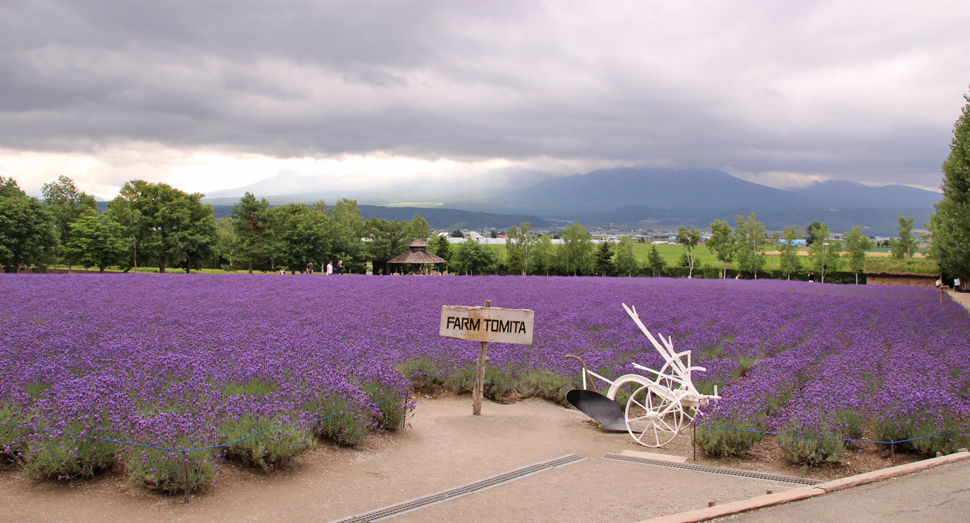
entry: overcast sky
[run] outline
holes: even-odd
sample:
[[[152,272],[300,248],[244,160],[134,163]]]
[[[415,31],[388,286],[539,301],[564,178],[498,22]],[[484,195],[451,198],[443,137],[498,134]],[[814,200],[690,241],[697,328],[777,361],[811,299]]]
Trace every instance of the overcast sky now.
[[[348,181],[356,174],[393,177],[475,175],[497,167],[518,166],[566,174],[616,166],[709,167],[778,187],[833,177],[873,184],[896,183],[935,188],[970,78],[970,2],[852,1],[641,2],[352,1],[28,1],[0,0],[0,171],[31,193],[65,173],[89,192],[110,198],[127,179],[166,181],[184,190],[205,192],[245,185],[284,171]]]

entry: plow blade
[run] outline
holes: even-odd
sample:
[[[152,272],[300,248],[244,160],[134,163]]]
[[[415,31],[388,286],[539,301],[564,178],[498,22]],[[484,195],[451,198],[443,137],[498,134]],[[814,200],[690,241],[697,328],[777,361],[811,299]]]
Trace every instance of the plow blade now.
[[[616,402],[597,392],[580,389],[572,389],[566,395],[567,401],[579,410],[601,424],[603,430],[614,432],[627,432],[628,430],[623,408]],[[633,432],[641,432],[635,427],[631,427]]]

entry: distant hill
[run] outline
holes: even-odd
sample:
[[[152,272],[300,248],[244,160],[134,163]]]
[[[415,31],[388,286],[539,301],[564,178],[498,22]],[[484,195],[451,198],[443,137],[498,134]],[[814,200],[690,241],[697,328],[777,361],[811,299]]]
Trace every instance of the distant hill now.
[[[452,203],[456,208],[497,212],[515,212],[594,225],[610,223],[648,228],[674,227],[680,225],[706,228],[716,219],[725,220],[734,225],[736,215],[748,216],[753,211],[769,230],[779,230],[788,224],[805,226],[814,221],[825,222],[833,232],[844,232],[859,224],[868,234],[884,236],[895,235],[898,214],[914,217],[917,230],[927,220],[933,204],[941,198],[940,193],[899,185],[872,187],[853,182],[839,181],[818,182],[799,190],[781,190],[742,180],[721,171],[709,169],[610,169],[545,180],[525,189],[471,201]]]
[[[933,204],[941,198],[940,193],[899,185],[872,187],[849,181],[822,181],[798,190],[783,190],[749,182],[715,169],[649,169],[619,168],[558,177],[546,172],[514,169],[497,169],[475,177],[456,180],[429,180],[425,183],[387,183],[363,174],[353,190],[341,190],[339,186],[349,182],[336,177],[328,182],[285,172],[251,186],[211,194],[204,201],[217,207],[234,204],[244,192],[252,192],[276,205],[294,202],[307,203],[323,200],[332,205],[340,197],[354,198],[369,217],[409,220],[418,213],[436,228],[504,228],[526,220],[537,227],[546,220],[577,221],[590,226],[610,223],[646,228],[674,227],[684,225],[707,228],[714,219],[723,219],[734,225],[734,216],[755,213],[770,231],[789,225],[805,226],[814,221],[825,222],[833,232],[844,232],[858,225],[872,235],[888,236],[896,234],[897,214],[914,217],[917,230],[927,220]],[[301,188],[300,192],[281,193],[295,186]]]
[[[791,191],[804,197],[813,206],[833,208],[864,209],[918,208],[932,208],[933,204],[941,199],[941,195],[935,192],[902,185],[889,185],[877,187],[873,187],[850,181],[831,180],[823,182],[817,182],[805,188]]]
[[[423,217],[433,229],[496,229],[503,230],[515,225],[525,222],[530,223],[533,227],[542,228],[548,227],[549,223],[544,220],[534,216],[490,213],[437,208],[401,207],[390,207],[366,205],[358,205],[362,218],[366,220],[376,217],[390,221],[398,220],[409,221],[417,214]],[[215,218],[230,216],[233,205],[217,204],[213,208]]]
[[[537,228],[544,228],[549,226],[548,222],[535,216],[508,214],[499,214],[439,208],[391,207],[360,205],[361,215],[365,219],[378,218],[390,221],[396,220],[409,221],[417,214],[427,220],[430,226],[437,229],[481,229],[485,228],[503,230],[515,225],[526,222]]]
[[[597,212],[611,211],[627,206],[635,206],[688,213],[722,207],[744,207],[756,205],[774,209],[781,209],[804,206],[805,200],[798,194],[745,181],[720,171],[709,169],[623,169],[600,170],[542,181],[529,187],[517,189],[491,198],[468,202],[453,202],[455,207],[496,212],[521,212],[565,219]]]

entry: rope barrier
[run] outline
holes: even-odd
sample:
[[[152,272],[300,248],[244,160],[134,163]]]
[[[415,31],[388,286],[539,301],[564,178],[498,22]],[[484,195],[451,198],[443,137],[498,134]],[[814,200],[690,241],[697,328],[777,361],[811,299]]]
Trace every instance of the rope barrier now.
[[[115,439],[79,434],[52,429],[46,429],[37,427],[0,423],[0,426],[37,432],[52,433],[73,437],[169,452],[180,453],[184,455],[193,452],[224,448],[258,436],[266,432],[278,429],[283,426],[292,426],[292,423],[270,427],[242,438],[230,442],[202,447],[185,449],[163,447]],[[708,429],[741,432],[797,438],[831,440],[880,444],[894,446],[898,444],[951,434],[956,431],[948,431],[926,436],[896,441],[885,441],[796,434],[703,425],[692,422],[692,426]],[[556,396],[563,396],[562,393],[542,390],[490,381],[484,383],[505,387]],[[405,378],[409,380],[417,376],[425,376],[446,379],[456,379],[464,381],[470,381],[474,378],[469,378],[420,372],[416,372]],[[348,412],[346,409],[336,413],[309,421],[311,425]],[[398,398],[389,398],[370,404],[375,406]]]
[[[17,425],[4,423],[0,423],[0,426],[36,432],[51,433],[62,436],[69,436],[77,438],[83,438],[91,440],[109,442],[129,446],[145,448],[156,450],[186,454],[199,451],[222,448],[253,438],[265,432],[277,429],[284,426],[292,426],[292,423],[267,428],[245,437],[226,443],[196,448],[170,448],[144,444],[115,439],[92,436],[63,431],[56,429],[47,429],[38,427]],[[315,424],[325,420],[348,412],[347,408],[345,410],[320,418],[310,421],[309,424]],[[378,405],[397,398],[388,398],[371,404],[372,405]]]
[[[951,434],[956,431],[947,431],[936,434],[903,440],[895,441],[883,441],[863,439],[842,438],[823,436],[806,435],[764,431],[758,431],[754,430],[711,426],[692,423],[693,427],[710,428],[708,429],[723,430],[768,435],[782,436],[798,438],[815,439],[831,440],[851,442],[863,442],[888,445],[892,445]]]

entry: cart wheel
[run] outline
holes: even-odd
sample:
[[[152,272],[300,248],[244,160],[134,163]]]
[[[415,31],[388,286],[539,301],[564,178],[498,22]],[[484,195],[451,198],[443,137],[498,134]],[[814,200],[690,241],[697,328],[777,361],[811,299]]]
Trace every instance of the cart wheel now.
[[[684,422],[684,415],[681,403],[670,400],[671,390],[655,390],[656,385],[645,385],[635,391],[627,403],[625,415],[628,431],[636,442],[647,447],[661,447],[671,441],[678,433]]]

